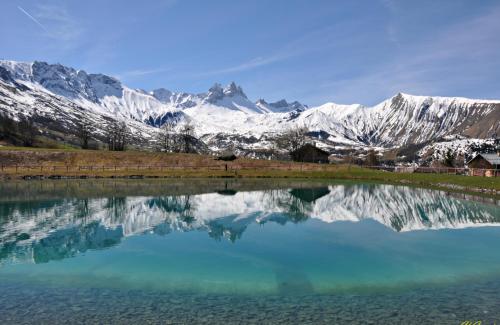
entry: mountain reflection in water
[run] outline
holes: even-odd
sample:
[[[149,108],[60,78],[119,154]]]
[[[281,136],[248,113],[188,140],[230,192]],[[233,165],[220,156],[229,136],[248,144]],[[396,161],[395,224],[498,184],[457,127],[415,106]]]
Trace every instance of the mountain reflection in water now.
[[[151,233],[163,236],[175,231],[185,232],[195,230],[202,230],[215,240],[227,239],[234,242],[241,238],[249,225],[254,223],[261,224],[272,222],[280,224],[304,222],[309,219],[316,219],[326,223],[341,221],[355,222],[372,219],[398,232],[434,229],[450,229],[500,224],[500,208],[494,204],[487,205],[472,201],[463,200],[448,196],[444,192],[388,185],[344,184],[326,186],[321,184],[309,187],[240,191],[230,188],[226,185],[223,190],[214,190],[213,193],[151,196],[138,196],[134,195],[95,197],[96,193],[88,197],[58,197],[40,200],[12,200],[0,202],[0,264],[12,261],[29,261],[40,263],[67,258],[92,249],[102,249],[116,245],[125,237],[138,234]]]

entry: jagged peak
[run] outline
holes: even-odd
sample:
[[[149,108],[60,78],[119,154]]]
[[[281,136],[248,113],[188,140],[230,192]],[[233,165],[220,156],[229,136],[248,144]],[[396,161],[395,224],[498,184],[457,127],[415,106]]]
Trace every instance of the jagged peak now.
[[[301,103],[297,101],[289,102],[287,100],[283,99],[270,103],[266,102],[264,99],[258,99],[260,100],[256,101],[256,105],[260,107],[269,112],[280,113],[302,110],[304,110],[308,108],[308,106]]]
[[[265,106],[269,104],[263,99],[261,98],[257,100],[256,103],[257,105],[261,105]]]
[[[213,104],[220,100],[221,100],[225,97],[232,97],[239,96],[247,99],[247,97],[240,86],[238,86],[235,82],[231,82],[230,84],[223,88],[220,83],[215,83],[208,91],[205,96],[204,101],[208,102]]]
[[[1,59],[0,61],[0,65],[6,67],[25,66],[32,67],[30,66],[34,63],[33,62],[25,61],[21,61],[5,60]]]
[[[247,98],[246,94],[244,92],[240,85],[239,87],[234,81],[225,87],[223,91],[224,95],[231,97],[238,95],[243,96],[241,97]]]
[[[150,91],[150,95],[161,101],[168,98],[173,94],[170,90],[163,88],[160,88]]]
[[[47,69],[54,70],[54,69],[58,72],[77,74],[79,73],[81,74],[85,74],[86,76],[86,72],[83,70],[77,70],[71,67],[66,66],[60,63],[56,63],[50,64],[46,62],[42,61],[34,61],[32,65],[33,70],[38,69]]]
[[[15,79],[28,80],[30,80],[32,75],[32,67],[33,63],[31,62],[14,61],[8,60],[0,60],[0,65],[10,72],[11,76]]]
[[[222,84],[216,83],[215,83],[209,88],[209,92],[218,92],[223,91],[223,89],[221,85]]]
[[[284,99],[280,99],[282,100],[279,100],[273,103],[270,103],[271,106],[279,108],[284,107],[288,107],[289,105],[289,103]]]
[[[205,97],[204,101],[208,102],[213,104],[224,97],[224,94],[223,89],[219,83],[215,83],[208,91]]]

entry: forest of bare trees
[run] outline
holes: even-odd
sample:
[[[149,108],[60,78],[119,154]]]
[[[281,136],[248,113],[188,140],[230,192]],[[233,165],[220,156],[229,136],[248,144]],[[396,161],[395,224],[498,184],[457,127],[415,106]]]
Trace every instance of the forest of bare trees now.
[[[195,131],[194,125],[193,125],[189,122],[187,122],[181,127],[180,132],[180,137],[181,143],[180,143],[182,150],[180,151],[187,153],[194,153],[196,152],[195,145],[196,144]]]
[[[15,121],[10,117],[9,116],[0,114],[0,140],[4,140],[9,141],[14,143],[17,141],[18,135],[18,123]]]
[[[38,131],[37,127],[36,127],[32,117],[21,117],[19,122],[18,125],[18,130],[22,140],[24,146],[31,147],[35,144],[35,138],[38,133]]]
[[[275,138],[275,143],[277,148],[285,150],[289,152],[289,153],[294,151],[306,144],[307,140],[307,135],[309,131],[306,127],[300,127],[296,126],[298,127],[291,128],[287,130]]]
[[[11,117],[6,115],[0,115],[0,140],[5,140],[10,142],[16,145],[21,145],[31,147],[35,145],[37,135],[39,134],[39,130],[34,121],[33,117],[20,116],[18,122]]]
[[[194,125],[189,122],[186,122],[176,130],[174,122],[168,121],[161,127],[157,135],[156,140],[156,150],[164,152],[174,152],[193,153],[197,152],[196,147],[197,139],[195,136],[195,129]]]
[[[108,146],[109,151],[124,151],[131,137],[130,131],[128,127],[125,122],[121,121],[112,121],[107,124],[105,132],[106,139]]]
[[[77,136],[80,142],[80,145],[82,149],[89,149],[90,147],[90,143],[94,129],[93,125],[88,121],[87,120],[83,120],[78,124],[77,129]]]
[[[164,152],[175,152],[176,136],[174,127],[174,123],[172,121],[168,121],[162,125],[158,133],[156,141],[156,150]]]
[[[364,161],[364,165],[369,166],[378,166],[380,163],[379,159],[375,150],[371,149],[370,149],[367,154]]]

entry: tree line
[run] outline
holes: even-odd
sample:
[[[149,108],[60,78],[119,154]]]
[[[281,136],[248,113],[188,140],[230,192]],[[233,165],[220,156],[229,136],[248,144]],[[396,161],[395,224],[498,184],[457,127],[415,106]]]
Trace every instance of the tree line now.
[[[15,120],[9,116],[0,114],[0,140],[8,141],[16,145],[21,145],[31,147],[35,145],[36,137],[40,132],[37,126],[35,125],[34,118],[20,116],[18,120]]]
[[[195,136],[195,129],[194,125],[187,121],[178,128],[173,121],[168,121],[161,126],[153,140],[153,149],[164,152],[172,152],[195,153],[197,150],[197,145],[198,140]],[[104,141],[109,151],[124,151],[129,146],[140,143],[143,144],[147,142],[138,132],[134,134],[125,122],[113,120],[108,122],[104,130]],[[95,138],[96,128],[88,122],[83,122],[79,124],[77,133],[82,149],[89,149],[91,140]]]
[[[134,145],[148,143],[150,148],[162,152],[185,153],[195,153],[199,150],[200,140],[196,138],[195,126],[189,121],[184,121],[181,125],[172,120],[166,121],[157,131],[153,139],[143,139],[140,132],[132,132],[129,126],[123,121],[109,119],[104,125],[99,127],[88,119],[83,118],[74,125],[74,129],[69,131],[73,134],[73,143],[77,144],[83,149],[99,149],[99,143],[104,144],[109,151],[123,151]],[[0,114],[0,140],[6,140],[16,145],[34,146],[38,136],[43,133],[36,122],[37,116],[36,111],[31,117],[19,116],[17,120],[9,116]],[[275,136],[272,140],[272,151],[285,153],[285,157],[274,154],[274,158],[290,159],[290,154],[311,141],[313,137],[307,127],[297,126],[286,130]],[[349,163],[371,165],[379,165],[379,160],[375,151],[369,150],[363,160],[347,157],[345,162]]]
[[[167,121],[161,126],[156,139],[155,147],[157,151],[168,152],[173,152],[196,153],[197,149],[196,147],[199,140],[195,137],[195,126],[188,121],[183,124],[176,130],[174,121]]]
[[[109,151],[123,151],[135,145],[142,145],[146,144],[151,148],[158,151],[167,152],[175,152],[194,153],[199,150],[199,141],[196,137],[195,127],[190,121],[186,121],[180,125],[176,125],[175,121],[168,121],[162,125],[153,138],[145,139],[140,132],[132,132],[129,126],[126,122],[118,120],[109,120],[98,126],[93,122],[82,116],[81,120],[77,122],[67,130],[65,141],[79,146],[83,149],[99,149],[104,144]],[[30,147],[44,145],[44,138],[47,134],[40,123],[38,123],[39,117],[36,110],[31,116],[18,115],[17,117],[0,113],[0,141],[5,141],[14,145]]]

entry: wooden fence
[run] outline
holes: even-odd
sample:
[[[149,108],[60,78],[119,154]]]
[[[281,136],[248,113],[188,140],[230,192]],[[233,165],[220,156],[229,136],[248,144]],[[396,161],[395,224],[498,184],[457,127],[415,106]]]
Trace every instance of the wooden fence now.
[[[37,172],[44,173],[50,172],[55,174],[59,172],[73,173],[82,172],[86,173],[93,172],[107,172],[156,171],[165,172],[179,170],[202,171],[227,171],[250,170],[260,170],[264,169],[269,170],[296,171],[333,171],[337,170],[338,165],[325,164],[297,163],[286,163],[266,165],[233,163],[219,163],[221,164],[195,165],[101,165],[81,165],[77,166],[63,165],[0,165],[0,172],[9,173],[21,173],[26,172],[33,173]],[[414,173],[450,174],[459,175],[478,176],[489,177],[500,177],[500,170],[488,169],[457,168],[445,167],[419,167],[387,166],[362,166],[365,168],[388,171],[389,172]]]
[[[490,169],[465,168],[443,167],[410,167],[398,166],[396,167],[392,167],[392,171],[396,172],[409,173],[422,173],[445,174],[464,175],[471,176],[500,177],[500,170]],[[375,166],[374,168],[380,169]],[[383,167],[382,169],[388,170]]]
[[[99,171],[103,172],[110,171],[146,171],[150,170],[158,171],[181,170],[204,170],[208,171],[215,170],[225,171],[244,170],[257,170],[261,169],[299,171],[323,171],[336,169],[337,166],[325,164],[305,164],[293,163],[287,164],[285,163],[272,165],[240,164],[227,163],[225,164],[214,164],[204,165],[200,164],[186,165],[97,165],[78,165],[80,166],[67,165],[0,165],[0,172],[14,172],[18,173],[23,172],[86,172]]]

